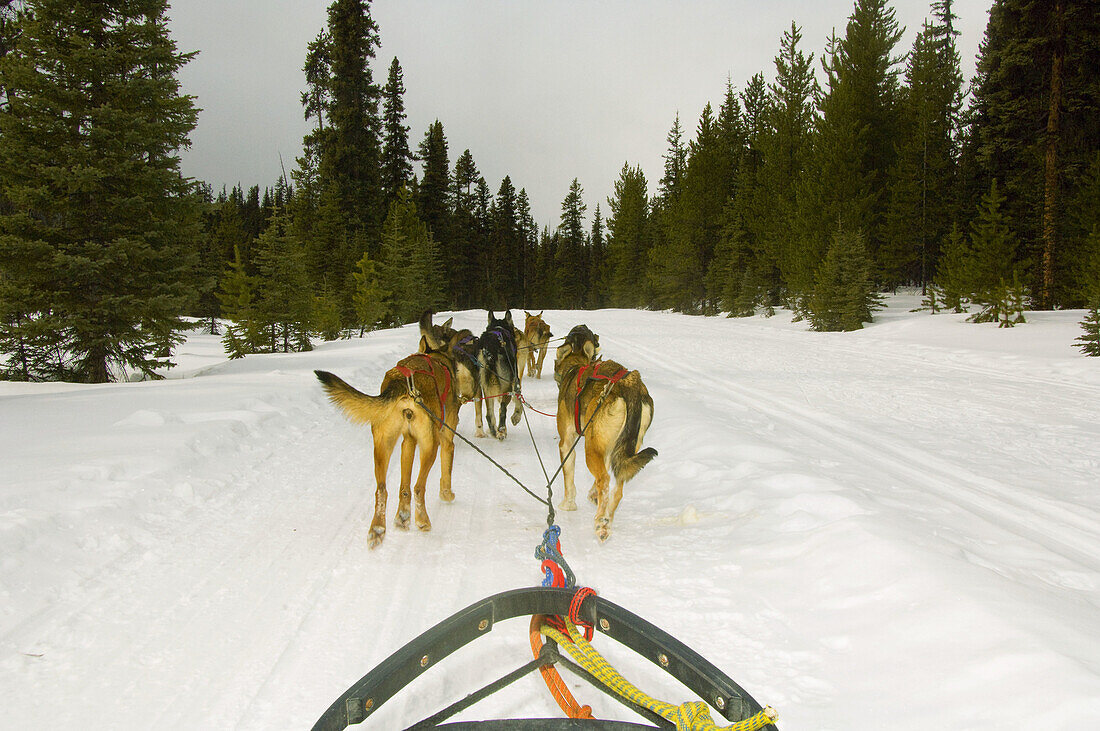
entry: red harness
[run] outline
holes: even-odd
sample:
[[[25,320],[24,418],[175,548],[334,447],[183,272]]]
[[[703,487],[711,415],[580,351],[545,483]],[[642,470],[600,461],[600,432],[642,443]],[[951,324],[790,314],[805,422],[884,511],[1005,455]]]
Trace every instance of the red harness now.
[[[434,380],[435,376],[432,366],[436,365],[430,353],[422,353],[409,357],[421,357],[426,359],[430,366],[428,370],[420,369],[414,369],[401,365],[397,365],[391,370],[395,370],[407,379],[411,380],[414,373],[420,373],[430,375]],[[450,393],[451,387],[451,375],[450,371],[443,363],[439,364],[445,375],[445,384],[443,392],[440,396],[441,417],[445,420],[445,402]]]
[[[599,374],[599,368],[607,362],[605,361],[599,361],[582,366],[579,370],[577,376],[575,398],[575,411],[574,415],[575,429],[579,435],[582,431],[580,424],[580,394],[585,384],[582,385],[582,378],[585,378],[585,373],[591,368],[591,373],[587,374],[587,379],[603,380],[608,381],[608,388],[615,383],[622,379],[628,372],[625,368],[621,368],[618,372],[613,375]]]

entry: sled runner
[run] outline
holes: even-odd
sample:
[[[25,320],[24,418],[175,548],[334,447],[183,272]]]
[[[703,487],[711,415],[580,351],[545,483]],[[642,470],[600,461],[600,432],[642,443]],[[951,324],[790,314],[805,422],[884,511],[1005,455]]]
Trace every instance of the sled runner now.
[[[568,588],[531,587],[503,592],[477,602],[440,623],[392,654],[339,697],[313,726],[314,731],[338,731],[364,721],[384,703],[453,652],[491,631],[497,622],[521,616],[536,615],[574,617],[657,664],[720,713],[734,729],[777,729],[771,722],[775,717],[722,671],[669,634],[614,603],[590,593],[573,602],[578,593]],[[536,658],[408,728],[440,728],[479,731],[525,729],[560,731],[567,729],[594,729],[612,731],[678,727],[669,717],[707,709],[699,703],[670,706],[672,713],[659,713],[640,691],[622,696],[609,688],[607,676],[615,670],[591,665],[595,672],[573,662],[557,641],[546,642]],[[649,724],[587,718],[504,719],[445,723],[448,719],[531,672],[548,665],[566,668],[650,720]],[[704,723],[681,728],[730,728]]]

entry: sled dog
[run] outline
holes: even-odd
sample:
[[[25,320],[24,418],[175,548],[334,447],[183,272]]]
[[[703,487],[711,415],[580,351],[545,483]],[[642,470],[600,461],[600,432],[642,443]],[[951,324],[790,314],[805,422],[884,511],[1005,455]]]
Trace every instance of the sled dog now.
[[[453,317],[440,324],[432,324],[433,311],[427,309],[421,318],[419,324],[422,337],[421,346],[436,350],[446,348],[457,333],[458,338],[449,349],[456,366],[456,388],[461,404],[474,401],[476,437],[484,437],[480,375],[480,369],[477,358],[477,347],[478,339],[469,329],[454,330],[452,326]]]
[[[505,414],[513,393],[517,395],[512,417],[512,424],[517,425],[522,415],[522,404],[519,399],[521,373],[518,365],[516,337],[510,310],[501,319],[497,319],[492,311],[488,312],[488,327],[478,340],[478,360],[481,390],[484,399],[499,399],[499,406],[495,411],[493,403],[487,407],[486,412],[490,435],[500,440],[506,437]]]
[[[564,339],[562,345],[557,348],[555,358],[555,380],[560,384],[559,362],[568,354],[585,350],[585,343],[592,344],[592,358],[598,357],[600,353],[599,336],[593,333],[584,323],[573,327]]]
[[[386,530],[386,475],[390,459],[398,438],[402,438],[399,502],[394,521],[396,527],[408,530],[410,518],[410,496],[415,495],[415,523],[420,530],[427,531],[432,527],[425,506],[425,482],[441,445],[440,499],[448,503],[454,499],[451,483],[454,450],[453,431],[457,424],[459,402],[455,384],[455,364],[450,352],[457,340],[457,334],[442,349],[425,351],[402,359],[384,375],[379,396],[365,395],[328,371],[315,371],[330,401],[355,423],[371,424],[376,490],[375,509],[368,540],[371,549],[382,543]],[[420,466],[415,485],[410,489],[414,453],[418,448],[420,453]],[[440,426],[440,420],[450,428]]]
[[[574,351],[568,342],[559,349],[554,371],[559,383],[557,419],[560,457],[563,463],[564,495],[559,505],[561,510],[576,510],[574,477],[576,450],[569,451],[575,439],[583,432],[585,461],[595,480],[588,496],[596,504],[595,531],[599,541],[609,539],[613,517],[622,497],[624,485],[658,454],[654,448],[642,448],[642,441],[653,417],[653,402],[638,372],[628,371],[615,361],[594,360],[595,346],[591,340],[585,340],[579,350]],[[614,493],[609,494],[610,473],[615,475]]]
[[[548,346],[552,333],[549,326],[542,318],[542,311],[535,316],[525,310],[524,344],[521,352],[521,362],[526,362],[526,375],[541,379],[541,373]]]

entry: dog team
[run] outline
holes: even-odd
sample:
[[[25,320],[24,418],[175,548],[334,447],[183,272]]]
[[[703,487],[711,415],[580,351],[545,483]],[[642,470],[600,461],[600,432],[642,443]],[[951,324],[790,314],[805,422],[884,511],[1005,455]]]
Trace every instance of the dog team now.
[[[421,317],[419,351],[402,359],[384,375],[378,396],[366,395],[327,371],[314,371],[331,401],[353,422],[371,425],[377,498],[368,540],[370,548],[378,547],[385,537],[387,501],[386,475],[392,452],[401,437],[401,480],[394,526],[406,530],[414,517],[418,530],[432,529],[425,505],[425,483],[437,453],[441,452],[440,499],[448,503],[454,499],[451,481],[459,409],[464,403],[474,401],[476,436],[485,437],[482,421],[483,401],[490,435],[502,441],[506,436],[506,407],[513,402],[512,425],[522,418],[521,380],[524,374],[539,379],[552,334],[541,314],[527,313],[523,330],[515,328],[510,310],[499,319],[489,310],[487,329],[477,337],[469,329],[453,330],[452,319],[433,325],[431,310]],[[642,448],[642,440],[652,420],[653,402],[637,370],[629,372],[617,362],[600,359],[599,337],[583,324],[571,330],[555,353],[554,376],[558,385],[557,426],[565,492],[558,506],[563,510],[576,510],[574,441],[583,435],[586,465],[595,479],[587,497],[596,504],[595,531],[600,541],[606,540],[626,482],[658,454],[654,448]],[[410,484],[415,451],[419,450],[420,466],[415,484]],[[615,479],[614,492],[609,491],[612,474]]]

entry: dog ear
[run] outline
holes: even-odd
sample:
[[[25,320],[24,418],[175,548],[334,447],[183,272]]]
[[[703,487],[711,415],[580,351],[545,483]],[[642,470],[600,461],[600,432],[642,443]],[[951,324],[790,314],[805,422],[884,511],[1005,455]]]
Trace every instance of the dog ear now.
[[[494,312],[492,310],[488,310],[488,323],[490,326],[495,318]]]
[[[424,335],[421,336],[418,346],[418,353],[428,353],[431,349],[427,337]]]
[[[504,319],[508,325],[513,325],[513,320],[512,315],[510,309],[506,311]]]
[[[431,328],[433,311],[430,309],[426,309],[419,320],[419,326],[422,332]]]
[[[453,316],[447,320],[443,323],[442,327],[448,329],[452,328]]]
[[[584,343],[583,350],[590,360],[593,358],[598,349],[598,346],[594,346],[591,341],[587,341]]]
[[[525,309],[524,312],[526,318],[530,318],[534,316],[533,315],[527,311]]]
[[[543,314],[544,310],[542,311],[540,311],[536,317],[540,317],[541,318]]]

